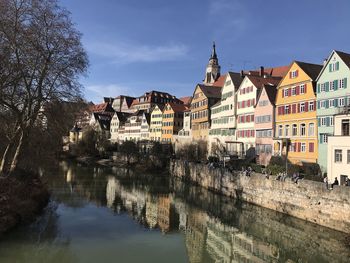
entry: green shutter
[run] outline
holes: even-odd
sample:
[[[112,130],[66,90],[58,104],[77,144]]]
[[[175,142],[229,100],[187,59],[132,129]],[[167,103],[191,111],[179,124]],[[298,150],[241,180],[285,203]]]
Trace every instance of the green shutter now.
[[[344,88],[347,88],[347,78],[345,78],[343,79],[344,83]]]
[[[329,100],[326,100],[325,103],[325,108],[329,108]]]
[[[319,128],[321,123],[320,119],[321,118],[316,119],[318,120],[318,126]]]
[[[331,64],[329,64],[329,72],[333,72],[331,70]]]
[[[338,80],[334,80],[334,90],[337,90],[338,88]]]
[[[320,93],[320,84],[317,84],[317,93]]]
[[[330,118],[328,117],[326,117],[326,126],[329,127],[330,125]]]
[[[326,85],[326,89],[325,89],[327,93],[329,90],[329,82],[326,82],[325,85]]]
[[[317,104],[317,109],[320,109],[320,101],[318,101]]]
[[[334,107],[338,107],[338,99],[334,99]]]
[[[336,62],[336,70],[339,70],[339,62]]]

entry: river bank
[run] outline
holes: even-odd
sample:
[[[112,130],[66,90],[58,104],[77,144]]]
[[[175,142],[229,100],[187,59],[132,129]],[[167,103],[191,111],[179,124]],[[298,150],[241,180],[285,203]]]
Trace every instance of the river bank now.
[[[324,226],[350,234],[350,187],[336,187],[332,190],[327,190],[323,183],[306,180],[300,180],[297,185],[289,179],[283,182],[265,178],[262,174],[255,174],[250,177],[238,175],[239,173],[232,173],[225,169],[215,168],[209,168],[208,165],[197,163],[191,163],[179,160],[172,160],[170,167],[170,172],[171,176],[180,178],[184,181],[191,182],[214,192],[273,210]]]
[[[27,175],[25,176],[16,176],[6,177],[0,176],[0,236],[4,233],[19,225],[33,221],[43,208],[47,205],[49,198],[49,192],[46,186],[38,176],[32,175]]]

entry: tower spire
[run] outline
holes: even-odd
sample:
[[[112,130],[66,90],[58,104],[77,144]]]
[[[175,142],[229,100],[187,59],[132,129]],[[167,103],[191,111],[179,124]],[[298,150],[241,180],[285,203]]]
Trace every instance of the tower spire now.
[[[213,41],[213,45],[212,50],[211,59],[217,59],[216,48],[215,41]]]

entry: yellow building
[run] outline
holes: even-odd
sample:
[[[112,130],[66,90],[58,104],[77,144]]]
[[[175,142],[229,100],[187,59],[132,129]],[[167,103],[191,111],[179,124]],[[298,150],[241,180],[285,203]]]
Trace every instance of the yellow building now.
[[[161,141],[162,135],[162,130],[163,110],[163,106],[159,105],[156,105],[153,109],[151,113],[150,126],[150,133],[149,137],[151,141]]]
[[[276,101],[276,122],[274,144],[274,155],[284,155],[288,154],[288,158],[292,163],[301,164],[304,162],[313,163],[317,163],[318,151],[316,105],[316,79],[323,66],[295,61],[291,65],[287,73],[278,86]]]
[[[172,142],[173,136],[173,135],[177,135],[179,131],[183,128],[183,117],[184,111],[188,109],[188,107],[182,104],[167,103],[164,108],[162,120],[162,142]]]
[[[192,132],[192,136],[193,140],[208,140],[210,124],[210,117],[211,113],[210,110],[212,106],[218,102],[221,98],[221,89],[222,85],[220,86],[210,86],[202,84],[198,84],[195,89],[191,105],[191,110]]]

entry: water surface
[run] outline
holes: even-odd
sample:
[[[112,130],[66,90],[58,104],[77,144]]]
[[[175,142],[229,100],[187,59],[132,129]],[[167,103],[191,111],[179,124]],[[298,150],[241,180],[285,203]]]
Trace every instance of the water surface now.
[[[42,216],[35,223],[20,228],[8,234],[0,240],[0,262],[160,262],[349,262],[350,248],[345,245],[346,235],[342,233],[265,209],[244,203],[238,203],[231,199],[214,194],[198,187],[188,186],[177,180],[172,180],[161,175],[147,175],[121,169],[109,169],[96,167],[88,168],[62,162],[59,168],[44,175],[52,191],[52,200]]]

